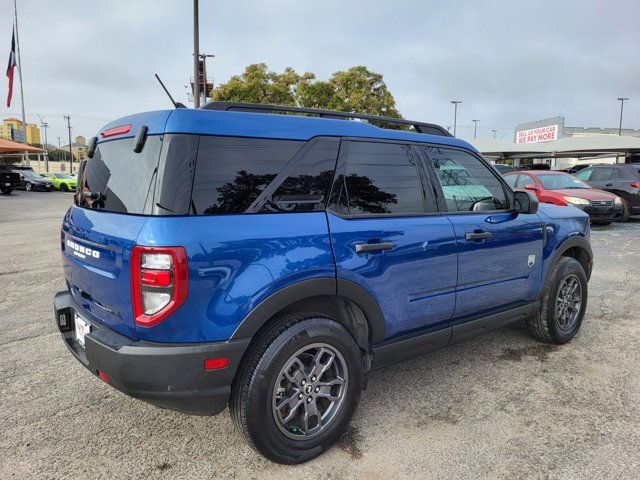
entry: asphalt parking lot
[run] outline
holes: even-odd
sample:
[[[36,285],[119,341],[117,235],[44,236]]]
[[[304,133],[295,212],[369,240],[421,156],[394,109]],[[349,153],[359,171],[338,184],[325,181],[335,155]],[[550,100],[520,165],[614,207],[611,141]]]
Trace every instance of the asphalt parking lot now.
[[[570,345],[545,346],[529,338],[521,326],[515,326],[373,373],[351,426],[336,448],[303,466],[287,467],[273,464],[253,452],[235,432],[227,412],[215,417],[191,417],[157,408],[129,398],[101,382],[72,358],[61,341],[52,320],[52,296],[64,287],[58,244],[60,221],[71,200],[71,194],[18,192],[0,198],[0,425],[0,478],[307,478],[320,479],[453,478],[457,479],[518,478],[640,478],[640,256],[640,220],[593,229],[592,238],[596,264],[589,288],[589,305],[582,330]]]

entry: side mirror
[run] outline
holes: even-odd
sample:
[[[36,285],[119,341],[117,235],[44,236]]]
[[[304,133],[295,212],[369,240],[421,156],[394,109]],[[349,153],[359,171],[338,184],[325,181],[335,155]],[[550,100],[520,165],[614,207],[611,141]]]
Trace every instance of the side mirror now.
[[[534,214],[537,212],[539,203],[537,197],[530,192],[526,191],[516,191],[514,197],[514,211],[519,214]]]
[[[524,189],[533,191],[537,191],[538,189],[537,185],[533,184],[534,183],[529,183],[524,186]]]

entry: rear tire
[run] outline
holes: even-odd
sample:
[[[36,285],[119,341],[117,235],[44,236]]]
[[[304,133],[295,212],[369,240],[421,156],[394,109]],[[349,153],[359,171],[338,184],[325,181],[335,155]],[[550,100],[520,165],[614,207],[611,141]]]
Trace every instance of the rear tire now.
[[[8,195],[12,193],[13,189],[11,188],[4,187],[0,189],[1,190],[3,194]]]
[[[543,291],[541,306],[526,322],[528,330],[533,337],[543,342],[561,344],[569,342],[577,333],[581,326],[587,305],[587,277],[582,266],[576,259],[569,257],[561,257],[552,267],[546,284]]]
[[[300,313],[279,318],[252,342],[251,350],[243,361],[233,385],[229,408],[237,428],[254,449],[272,461],[284,464],[296,464],[308,461],[326,451],[344,432],[359,402],[363,383],[364,363],[360,349],[348,331],[340,324],[325,316]]]

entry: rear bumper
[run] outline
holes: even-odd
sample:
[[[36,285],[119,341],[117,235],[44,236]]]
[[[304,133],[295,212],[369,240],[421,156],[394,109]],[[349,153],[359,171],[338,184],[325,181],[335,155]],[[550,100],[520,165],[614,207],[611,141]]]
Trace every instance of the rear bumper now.
[[[54,307],[56,323],[67,346],[76,359],[95,375],[100,371],[107,375],[109,384],[129,396],[140,399],[157,406],[195,415],[214,415],[221,412],[227,405],[233,380],[239,364],[250,339],[196,344],[162,344],[132,340],[88,319],[82,312],[67,291],[56,293],[54,300]],[[85,338],[85,349],[75,339],[73,320],[75,310],[91,325],[91,332]],[[208,371],[204,369],[205,358],[229,357],[229,365],[224,369]],[[62,331],[59,319],[62,314],[66,314],[67,323],[70,327],[69,331]]]

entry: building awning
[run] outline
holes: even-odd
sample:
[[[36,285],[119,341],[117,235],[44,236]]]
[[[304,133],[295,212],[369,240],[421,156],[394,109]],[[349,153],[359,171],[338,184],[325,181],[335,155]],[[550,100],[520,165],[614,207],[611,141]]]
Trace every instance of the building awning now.
[[[7,153],[41,153],[45,151],[39,148],[28,145],[21,143],[3,139],[0,139],[0,154]]]
[[[640,152],[640,138],[627,136],[603,136],[575,137],[568,137],[546,142],[519,144],[489,139],[477,139],[467,140],[481,153],[488,156],[496,156],[508,158],[525,158],[578,157],[591,156],[608,153],[613,155]]]

